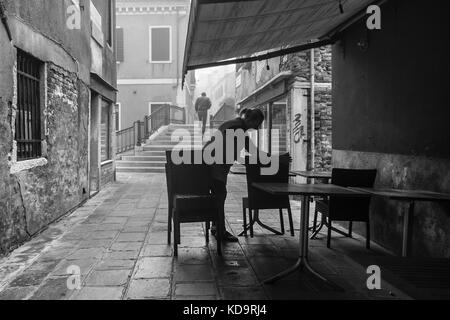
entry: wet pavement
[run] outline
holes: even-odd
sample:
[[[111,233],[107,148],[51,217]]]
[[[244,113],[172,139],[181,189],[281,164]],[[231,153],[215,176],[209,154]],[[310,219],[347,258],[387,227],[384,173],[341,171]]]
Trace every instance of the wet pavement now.
[[[384,281],[381,290],[368,290],[367,285],[367,266],[360,265],[346,255],[350,249],[353,254],[378,256],[386,254],[375,245],[371,251],[366,251],[363,238],[350,239],[334,234],[332,250],[326,248],[325,231],[310,243],[310,260],[316,270],[340,286],[341,290],[333,289],[304,273],[296,273],[272,285],[263,285],[261,281],[295,264],[298,252],[299,219],[300,209],[298,202],[292,201],[296,237],[291,237],[288,229],[285,236],[272,235],[257,226],[254,239],[239,237],[239,243],[225,244],[223,257],[218,257],[214,237],[208,246],[205,242],[204,231],[202,224],[183,224],[181,244],[178,259],[174,259],[172,247],[167,245],[167,199],[165,174],[119,174],[117,182],[108,186],[79,209],[55,223],[42,233],[7,256],[0,259],[0,299],[68,300],[128,299],[189,300],[344,299],[408,299],[408,296]],[[226,210],[228,228],[236,235],[242,231],[242,197],[246,196],[245,176],[231,175]],[[265,223],[278,229],[280,225],[278,211],[262,211],[261,218]]]

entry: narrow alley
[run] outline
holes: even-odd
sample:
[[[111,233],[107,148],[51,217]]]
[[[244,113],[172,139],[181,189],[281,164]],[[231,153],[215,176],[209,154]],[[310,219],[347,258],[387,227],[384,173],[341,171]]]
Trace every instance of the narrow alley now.
[[[239,237],[239,243],[225,245],[223,259],[217,256],[214,237],[206,246],[202,224],[183,225],[181,245],[178,259],[173,258],[172,247],[167,244],[167,198],[165,174],[120,173],[116,183],[110,185],[76,211],[50,227],[41,234],[0,261],[0,300],[12,299],[55,300],[77,299],[84,300],[152,299],[163,300],[246,300],[289,299],[402,299],[409,298],[383,281],[383,290],[368,291],[366,284],[367,279],[366,266],[359,265],[341,252],[339,248],[344,245],[346,252],[353,250],[363,252],[363,239],[352,239],[336,236],[333,250],[326,249],[324,235],[311,242],[311,260],[317,270],[343,288],[342,292],[330,288],[308,275],[297,274],[271,285],[261,285],[262,280],[279,272],[293,264],[298,254],[299,202],[293,202],[296,237],[271,235],[257,227],[254,239]],[[241,201],[246,192],[245,176],[232,175],[229,189],[230,195],[226,205],[228,226],[236,235],[242,231]],[[271,214],[266,210],[261,217],[268,225],[279,226],[278,214]],[[81,288],[71,289],[71,283],[77,286],[72,274],[78,267],[80,271]],[[375,246],[372,255],[383,254]]]

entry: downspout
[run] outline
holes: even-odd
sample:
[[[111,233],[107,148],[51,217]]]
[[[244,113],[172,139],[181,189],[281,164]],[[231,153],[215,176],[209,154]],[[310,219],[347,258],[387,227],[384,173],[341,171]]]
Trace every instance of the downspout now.
[[[310,95],[311,99],[311,137],[310,142],[311,152],[310,169],[313,170],[315,169],[315,49],[311,49],[310,52],[310,66],[311,74],[310,81],[311,91]]]
[[[177,73],[176,78],[177,76],[177,91],[180,83],[180,78],[179,76],[180,72],[179,67],[180,69],[179,62],[180,64],[179,57],[179,30],[180,20],[179,13],[179,9],[177,6],[177,13],[176,36],[176,40],[177,44],[176,47],[177,55],[177,59],[176,63],[177,67],[176,66]]]
[[[0,17],[2,22],[4,26],[10,42],[13,40],[12,37],[11,31],[9,27],[8,20],[6,13],[6,8],[3,2],[3,1],[0,0]]]

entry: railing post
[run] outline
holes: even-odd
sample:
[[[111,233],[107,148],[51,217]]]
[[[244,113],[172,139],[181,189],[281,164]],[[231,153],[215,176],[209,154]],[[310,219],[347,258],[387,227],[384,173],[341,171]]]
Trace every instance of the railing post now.
[[[169,125],[170,124],[171,112],[172,106],[169,106],[169,108],[166,108],[165,117],[165,125]]]
[[[136,137],[137,137],[135,142],[136,144],[136,146],[140,147],[141,145],[141,139],[142,141],[141,132],[141,123],[139,119],[135,124],[135,131],[136,129],[136,125],[137,127],[137,133]]]
[[[149,139],[150,135],[149,133],[148,122],[148,116],[145,116],[144,119],[144,135],[145,139]]]

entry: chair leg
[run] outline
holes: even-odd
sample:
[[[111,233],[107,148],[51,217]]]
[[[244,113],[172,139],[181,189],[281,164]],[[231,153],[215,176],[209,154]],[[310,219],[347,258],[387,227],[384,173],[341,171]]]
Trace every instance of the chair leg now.
[[[169,207],[168,212],[169,210],[168,217],[168,245],[171,245],[172,229],[173,210],[172,206],[169,205]]]
[[[285,235],[285,229],[284,220],[283,213],[283,209],[280,208],[279,210],[280,214],[280,221],[281,231],[282,235]]]
[[[216,221],[217,231],[216,235],[217,245],[217,251],[219,256],[222,256],[222,245],[223,233],[223,229],[222,222],[218,221]]]
[[[328,221],[328,229],[327,244],[327,248],[331,248],[331,238],[332,226],[332,222],[330,218]]]
[[[315,233],[317,229],[318,213],[319,213],[317,209],[315,209],[314,219],[313,224],[313,233]]]
[[[247,211],[245,207],[243,205],[243,223],[244,231],[244,235],[246,238],[248,234],[247,229]]]
[[[253,238],[254,236],[253,220],[253,210],[249,209],[250,214],[249,215],[250,219],[249,224],[250,222],[250,237]]]
[[[176,258],[178,255],[178,246],[181,242],[180,224],[177,218],[175,216],[174,221],[174,254]]]
[[[205,225],[205,235],[206,243],[209,244],[209,233],[210,227],[210,225],[211,227],[210,222],[206,222]]]
[[[353,227],[353,221],[350,221],[349,223],[349,227],[348,231],[349,229],[348,237],[351,238],[352,238],[352,236],[353,232],[352,234],[353,229],[352,231]]]
[[[370,245],[371,240],[370,223],[370,221],[367,221],[366,226],[366,247],[369,251],[371,248],[371,243]]]
[[[294,225],[293,220],[291,207],[290,206],[287,208],[288,212],[289,224],[290,224],[291,236],[294,237],[295,235]]]

